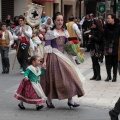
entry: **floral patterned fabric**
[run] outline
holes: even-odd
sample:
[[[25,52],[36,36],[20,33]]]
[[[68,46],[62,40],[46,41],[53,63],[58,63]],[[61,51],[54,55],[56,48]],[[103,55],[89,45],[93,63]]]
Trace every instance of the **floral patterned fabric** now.
[[[17,99],[30,104],[40,104],[45,103],[45,100],[40,98],[35,91],[30,81],[28,80],[29,81],[24,81],[24,79],[23,79],[20,84],[17,91],[16,92],[14,97]]]

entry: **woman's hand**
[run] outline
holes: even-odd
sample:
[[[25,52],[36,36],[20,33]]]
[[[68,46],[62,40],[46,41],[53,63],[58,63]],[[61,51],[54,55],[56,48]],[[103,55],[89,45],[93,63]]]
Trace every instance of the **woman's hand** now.
[[[46,62],[45,62],[42,64],[42,68],[45,69],[46,69]]]

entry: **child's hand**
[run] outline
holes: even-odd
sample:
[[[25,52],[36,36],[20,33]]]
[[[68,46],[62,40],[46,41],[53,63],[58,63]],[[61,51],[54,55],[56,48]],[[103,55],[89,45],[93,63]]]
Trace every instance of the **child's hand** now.
[[[28,77],[25,77],[24,80],[27,81],[28,79]]]

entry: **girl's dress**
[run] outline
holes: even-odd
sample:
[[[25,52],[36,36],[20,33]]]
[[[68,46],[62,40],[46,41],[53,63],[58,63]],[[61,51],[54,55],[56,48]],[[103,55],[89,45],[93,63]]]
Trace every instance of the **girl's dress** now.
[[[83,86],[83,82],[85,79],[77,67],[74,63],[72,57],[65,52],[64,47],[64,43],[65,45],[67,41],[68,43],[68,39],[67,39],[69,36],[68,32],[65,29],[64,31],[64,35],[62,36],[57,33],[56,29],[52,30],[49,30],[46,34],[46,44],[44,48],[45,51],[43,52],[48,53],[47,62],[46,68],[47,68],[45,73],[41,78],[41,85],[47,97],[51,99],[64,99],[71,98],[76,95],[79,97],[83,96],[84,94]]]
[[[38,68],[37,66],[37,71],[36,68],[34,66],[30,65],[26,70],[24,74],[25,77],[28,77],[29,80],[26,81],[23,79],[20,84],[17,91],[16,92],[14,97],[17,99],[30,104],[40,104],[45,103],[46,97],[44,93],[40,84],[40,76],[42,76],[44,74],[45,70],[40,70],[39,66]]]

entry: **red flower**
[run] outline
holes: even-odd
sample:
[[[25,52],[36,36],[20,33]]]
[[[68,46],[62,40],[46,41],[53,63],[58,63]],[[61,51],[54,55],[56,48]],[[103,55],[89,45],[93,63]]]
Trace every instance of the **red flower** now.
[[[75,44],[78,44],[79,43],[78,40],[73,40],[71,41]]]
[[[2,33],[0,33],[0,39],[2,37]]]
[[[12,29],[16,27],[16,25],[11,25],[11,27]]]

